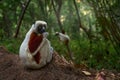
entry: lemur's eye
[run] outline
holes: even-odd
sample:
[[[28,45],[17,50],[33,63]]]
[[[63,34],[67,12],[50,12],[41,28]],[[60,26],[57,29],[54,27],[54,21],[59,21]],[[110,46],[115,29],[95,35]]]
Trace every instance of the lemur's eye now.
[[[37,29],[40,30],[43,28],[40,26],[39,25]]]
[[[45,29],[44,25],[42,28],[43,29]]]
[[[42,25],[37,26],[40,27],[42,27]]]

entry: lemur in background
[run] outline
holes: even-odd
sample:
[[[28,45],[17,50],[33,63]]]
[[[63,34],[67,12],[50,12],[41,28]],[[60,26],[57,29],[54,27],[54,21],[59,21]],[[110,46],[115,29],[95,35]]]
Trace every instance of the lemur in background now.
[[[73,62],[73,55],[71,51],[70,52],[69,44],[70,38],[66,33],[65,35],[65,31],[61,31],[63,32],[56,32],[55,35],[58,36],[60,41],[64,43],[67,48],[69,55],[70,58]]]

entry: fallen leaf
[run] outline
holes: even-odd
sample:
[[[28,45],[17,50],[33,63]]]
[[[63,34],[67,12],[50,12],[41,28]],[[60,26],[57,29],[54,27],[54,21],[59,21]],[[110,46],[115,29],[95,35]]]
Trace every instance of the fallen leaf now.
[[[101,72],[97,73],[97,74],[95,78],[95,80],[105,80],[105,73],[104,72]]]
[[[82,71],[85,75],[90,76],[92,74],[90,72],[86,71]]]
[[[110,74],[112,75],[110,76],[115,77],[115,74],[113,73]]]

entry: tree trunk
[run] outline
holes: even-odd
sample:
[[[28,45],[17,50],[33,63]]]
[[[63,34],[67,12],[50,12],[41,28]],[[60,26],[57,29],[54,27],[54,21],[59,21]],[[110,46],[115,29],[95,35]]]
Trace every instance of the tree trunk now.
[[[28,0],[23,10],[19,20],[17,24],[17,29],[14,37],[17,38],[18,36],[21,24],[24,17],[25,12],[31,0]]]
[[[75,0],[73,0],[73,1],[76,11],[77,16],[78,16],[79,28],[83,29],[83,30],[87,35],[89,38],[89,33],[87,29],[86,28],[82,26],[81,22],[81,18],[80,17],[78,8]]]
[[[64,32],[61,21],[60,20],[60,13],[62,5],[62,1],[58,1],[58,8],[56,10],[55,6],[56,7],[54,3],[54,0],[52,0],[52,5],[57,19],[59,27],[61,32]]]

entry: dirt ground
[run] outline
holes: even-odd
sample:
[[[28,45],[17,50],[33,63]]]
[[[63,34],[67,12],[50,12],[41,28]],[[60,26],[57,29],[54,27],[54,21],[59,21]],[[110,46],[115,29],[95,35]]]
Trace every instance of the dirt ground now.
[[[64,58],[59,56],[57,52],[56,51],[53,55],[53,59],[49,64],[42,68],[38,70],[33,70],[25,68],[22,64],[20,60],[18,55],[13,54],[7,51],[5,48],[1,47],[0,48],[0,80],[120,80],[120,73],[119,73],[115,71],[103,70],[99,71],[91,69],[86,69],[86,70],[84,69],[76,68],[71,64],[67,62]]]

